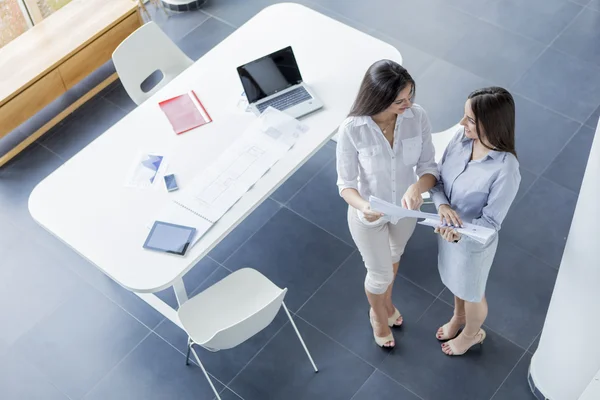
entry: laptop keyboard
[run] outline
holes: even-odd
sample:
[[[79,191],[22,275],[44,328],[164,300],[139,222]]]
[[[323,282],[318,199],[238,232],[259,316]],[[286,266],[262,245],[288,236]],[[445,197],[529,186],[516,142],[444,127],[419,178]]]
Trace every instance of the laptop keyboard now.
[[[261,103],[256,106],[261,113],[267,108],[271,106],[278,110],[282,111],[291,107],[295,105],[299,104],[312,98],[310,94],[306,90],[304,87],[301,86],[288,92]]]

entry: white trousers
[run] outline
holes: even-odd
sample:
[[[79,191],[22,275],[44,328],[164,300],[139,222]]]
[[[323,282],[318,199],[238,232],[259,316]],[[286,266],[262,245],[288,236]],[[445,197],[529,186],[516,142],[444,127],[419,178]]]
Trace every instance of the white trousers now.
[[[416,219],[410,218],[400,219],[397,224],[381,221],[373,223],[363,222],[359,219],[356,209],[350,206],[348,210],[348,222],[351,235],[363,259],[367,272],[365,283],[365,287],[368,292],[375,294],[383,294],[393,282],[393,264],[399,262],[407,243],[416,228]]]

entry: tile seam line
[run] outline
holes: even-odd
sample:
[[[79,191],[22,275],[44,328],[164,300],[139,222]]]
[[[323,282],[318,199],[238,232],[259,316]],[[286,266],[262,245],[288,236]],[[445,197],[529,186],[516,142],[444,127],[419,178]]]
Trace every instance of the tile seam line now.
[[[201,13],[203,14],[207,17],[201,22],[200,23],[189,30],[178,39],[174,42],[179,42],[183,40],[185,38],[192,32],[196,29],[200,27],[205,23],[212,18],[215,19],[215,18],[205,13]]]
[[[285,202],[281,204],[287,205],[304,189],[323,171],[331,164],[333,164],[336,159],[334,155],[334,159],[326,161],[299,189],[295,191],[293,195]],[[322,146],[317,151],[317,152],[324,148],[331,139],[331,138]],[[316,151],[315,153],[309,159],[316,155]],[[306,165],[306,162],[302,165]],[[301,166],[296,172],[302,167]]]
[[[225,268],[229,270],[225,265],[236,253],[256,235],[262,228],[266,226],[266,224],[274,218],[283,207],[281,203],[278,202],[270,197],[267,197],[261,204],[257,206],[253,212],[257,210],[260,205],[265,204],[266,200],[270,200],[276,203],[279,207],[272,215],[265,219],[265,221],[253,232],[237,247],[221,262],[218,262],[221,265]],[[210,252],[206,255],[217,262],[217,260],[215,260],[211,257],[210,257]],[[236,228],[240,226],[246,219],[243,220]],[[246,218],[247,218],[251,215],[249,214]],[[234,232],[232,230],[230,233]]]
[[[495,399],[494,398],[509,378],[516,368],[523,358],[527,355],[528,351],[526,350],[517,361],[515,364],[504,379],[500,384],[496,390],[492,395],[490,399],[491,400]]]
[[[260,204],[263,204],[267,199],[272,201],[279,205],[279,209],[272,215],[254,232],[242,243],[223,261],[223,265],[244,245],[261,229],[279,212],[281,208],[287,208],[285,203],[283,203],[273,198],[272,196],[277,189]],[[290,201],[311,181],[332,161],[329,161],[324,164],[304,185],[294,193],[286,203]],[[283,186],[287,180],[287,178],[279,187],[278,189]],[[321,147],[322,149],[326,144]],[[318,225],[314,224],[315,225],[318,227]]]
[[[87,395],[91,393],[111,374],[116,368],[122,364],[124,360],[136,350],[153,332],[150,330],[132,349],[128,352],[111,368],[82,396],[82,399],[86,397]]]
[[[326,229],[313,221],[312,221],[298,212],[286,205],[281,203],[278,204],[281,204],[283,208],[289,211],[308,222],[339,241],[343,244],[351,248],[352,249],[357,249],[354,245],[349,243],[345,240],[330,232]]]
[[[67,161],[67,159],[66,159],[59,154],[54,151],[50,148],[45,145],[41,142],[39,142],[35,141],[34,143],[42,147],[51,153],[56,156],[61,160],[63,161],[63,163]]]
[[[290,324],[289,318],[286,318],[285,322],[282,325],[265,343],[250,359],[240,370],[237,374],[235,374],[233,378],[229,380],[226,385],[229,389],[230,386],[235,380],[250,364],[274,339],[288,324]],[[295,316],[298,318],[300,318],[295,315],[292,315],[293,318]]]
[[[544,174],[548,171],[550,167],[557,159],[580,131],[584,125],[580,123],[580,125],[565,143],[554,158],[552,160],[541,172],[532,183],[530,187],[525,191],[516,205],[520,204],[524,199],[526,195],[530,192],[532,188],[540,179],[544,179],[551,182],[555,185],[565,190],[574,195],[578,198],[579,194],[568,188],[566,188],[562,185],[544,176]],[[508,239],[512,244],[529,255],[533,257],[537,260],[542,262],[548,266],[554,269],[558,270],[560,266],[560,260],[559,265],[555,268],[548,262],[531,253],[526,249],[522,248],[520,244]],[[568,237],[569,231],[567,234],[567,239]],[[562,254],[561,256],[561,262],[562,260]],[[564,255],[564,249],[563,252]]]
[[[368,381],[378,370],[375,367],[372,372],[352,396],[350,399],[350,400],[354,400],[356,396],[360,391],[365,386]]]
[[[507,341],[513,345],[526,352],[530,345],[528,345],[526,349],[522,346],[516,343],[512,340],[508,338],[494,329],[484,323],[483,325],[488,331],[492,332],[496,335]],[[450,304],[446,301],[445,300],[440,298],[439,300],[444,304],[449,306],[453,308],[454,306]],[[535,342],[535,338],[534,336],[534,340]]]
[[[348,261],[356,252],[355,248],[335,269],[322,283],[308,298],[296,311],[295,314],[299,314],[300,312],[303,308],[319,291]]]
[[[325,332],[301,316],[297,315],[297,319],[298,318],[311,327],[350,353],[358,359],[368,365],[374,369],[374,371],[378,371],[382,373],[409,392],[422,399],[418,394],[409,389],[401,383],[396,380],[383,372],[380,369],[348,347],[335,339]],[[380,365],[391,355],[391,351],[381,360]]]
[[[186,356],[186,354],[180,351],[176,346],[171,343],[165,338],[155,331],[152,331],[155,335],[167,344],[182,356]],[[211,379],[213,379],[219,383],[224,387],[228,387],[223,382],[216,377],[209,371],[207,369],[207,373],[210,375]],[[191,356],[190,361],[191,363],[199,368],[197,364],[195,359]]]
[[[224,19],[206,11],[201,8],[200,11],[209,17],[214,19],[227,25],[235,30],[236,30],[241,26],[236,26],[236,25]]]

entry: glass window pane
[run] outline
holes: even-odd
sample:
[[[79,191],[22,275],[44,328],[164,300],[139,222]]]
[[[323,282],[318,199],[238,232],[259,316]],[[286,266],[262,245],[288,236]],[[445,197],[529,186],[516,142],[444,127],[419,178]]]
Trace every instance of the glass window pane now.
[[[37,5],[40,11],[43,18],[47,17],[65,5],[72,1],[70,0],[36,0]]]
[[[18,3],[18,0],[0,0],[0,47],[2,47],[15,38],[25,32],[28,28],[27,22]]]

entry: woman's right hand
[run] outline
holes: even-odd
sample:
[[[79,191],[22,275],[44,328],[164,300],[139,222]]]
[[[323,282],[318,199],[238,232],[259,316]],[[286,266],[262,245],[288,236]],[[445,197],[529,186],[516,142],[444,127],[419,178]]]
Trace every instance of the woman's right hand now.
[[[462,221],[456,211],[451,208],[448,204],[444,204],[439,207],[438,212],[440,216],[440,220],[442,224],[451,225],[455,227],[462,227],[463,225]]]
[[[376,211],[371,210],[370,205],[368,202],[362,207],[361,211],[364,215],[365,219],[369,222],[373,222],[376,221],[381,218],[384,214]]]

